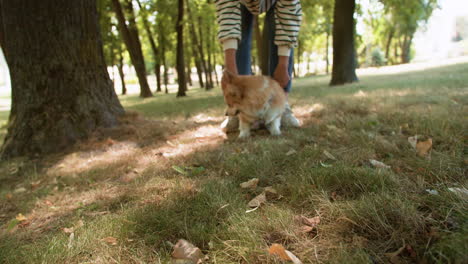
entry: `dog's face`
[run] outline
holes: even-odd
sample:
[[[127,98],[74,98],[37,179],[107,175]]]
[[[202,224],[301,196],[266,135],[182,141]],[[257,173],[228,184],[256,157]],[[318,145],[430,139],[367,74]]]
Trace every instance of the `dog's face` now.
[[[237,116],[240,112],[239,106],[241,103],[243,98],[242,89],[235,81],[237,76],[227,71],[225,71],[223,75],[223,82],[226,84],[222,86],[224,98],[227,105],[226,114],[228,116]]]

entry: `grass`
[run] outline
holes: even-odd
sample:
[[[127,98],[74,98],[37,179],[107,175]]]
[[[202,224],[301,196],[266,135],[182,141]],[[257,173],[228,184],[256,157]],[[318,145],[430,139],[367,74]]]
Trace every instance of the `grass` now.
[[[0,169],[0,263],[166,263],[170,261],[171,245],[181,238],[191,241],[210,257],[208,263],[281,263],[273,256],[268,255],[267,250],[272,243],[280,243],[306,263],[463,263],[468,260],[468,197],[454,193],[447,188],[467,188],[466,118],[468,103],[468,62],[430,69],[396,74],[362,75],[359,83],[331,88],[327,86],[328,77],[322,76],[298,79],[290,99],[296,114],[304,123],[303,128],[283,130],[284,136],[272,138],[264,131],[256,132],[251,140],[239,141],[232,135],[227,137],[217,128],[222,118],[224,104],[219,90],[207,92],[197,89],[191,90],[187,98],[175,99],[173,93],[143,100],[135,96],[120,97],[128,112],[120,128],[100,131],[88,141],[78,145],[69,153],[47,157],[35,161],[20,159],[2,162]],[[415,135],[433,138],[433,148],[429,157],[418,157],[406,139]],[[246,213],[248,201],[269,186],[274,187],[279,194],[254,212]],[[299,214],[309,217],[320,216],[321,222],[312,233],[301,232],[301,224],[294,220]],[[239,188],[239,184],[254,177],[259,178],[259,188],[248,191]],[[390,165],[391,169],[375,169],[368,160],[375,159]],[[390,254],[405,246],[404,250],[392,259]],[[20,212],[27,218],[22,221],[14,220]],[[117,244],[105,242],[108,237],[117,238]],[[72,238],[63,228],[71,228],[75,229]],[[431,194],[425,190],[435,190],[438,194]],[[6,113],[0,122],[6,123]]]

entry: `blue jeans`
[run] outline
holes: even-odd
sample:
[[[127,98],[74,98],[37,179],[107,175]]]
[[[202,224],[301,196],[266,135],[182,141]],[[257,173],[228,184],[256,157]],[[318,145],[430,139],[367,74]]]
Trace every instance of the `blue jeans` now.
[[[241,5],[241,38],[236,55],[237,68],[240,75],[252,75],[251,64],[252,33],[254,17],[245,6]],[[275,32],[275,25],[274,6],[272,6],[266,14],[263,36],[264,45],[261,47],[267,51],[262,53],[268,55],[267,71],[272,77],[278,63],[278,47],[274,44]],[[291,84],[293,67],[293,51],[292,48],[289,58],[288,70],[290,79],[286,87],[284,87],[285,92],[290,92],[291,88]]]

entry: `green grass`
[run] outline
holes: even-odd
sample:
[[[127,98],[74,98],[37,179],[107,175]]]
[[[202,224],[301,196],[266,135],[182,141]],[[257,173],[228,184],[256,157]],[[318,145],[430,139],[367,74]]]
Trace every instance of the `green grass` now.
[[[281,263],[275,257],[268,255],[267,250],[272,243],[280,243],[306,263],[390,263],[389,254],[404,246],[409,246],[397,258],[402,263],[466,263],[468,255],[468,197],[448,191],[450,187],[467,188],[466,120],[468,103],[468,63],[392,75],[363,75],[359,83],[329,88],[327,76],[310,77],[297,80],[290,100],[296,113],[305,124],[299,129],[285,129],[282,137],[269,137],[265,131],[255,132],[251,139],[240,141],[233,135],[226,139],[221,138],[217,126],[222,117],[224,103],[219,89],[208,92],[197,89],[191,90],[188,97],[176,99],[173,93],[143,100],[135,96],[122,96],[121,100],[126,109],[139,112],[126,118],[121,128],[112,130],[79,145],[71,153],[46,157],[41,162],[19,159],[0,163],[0,263],[169,263],[172,245],[181,238],[191,241],[210,257],[208,263]],[[275,187],[279,195],[254,212],[246,213],[248,201],[269,186]],[[406,139],[415,135],[433,138],[433,148],[429,157],[418,157]],[[316,230],[308,234],[300,232],[301,225],[293,218],[299,215],[320,216],[321,221]],[[247,191],[239,188],[239,184],[255,177],[260,179],[258,189]],[[373,168],[368,159],[379,160],[392,167],[386,170]],[[196,173],[179,173],[173,166],[189,171],[191,166],[199,168]],[[75,230],[73,239],[62,230],[74,226]],[[28,219],[19,224],[14,219],[20,212]],[[105,237],[117,238],[117,246],[104,242]],[[6,123],[7,114],[0,113],[0,123]],[[180,155],[173,158],[164,155],[181,151]],[[429,194],[426,189],[437,190],[437,195]],[[331,153],[335,159],[326,156],[323,151]]]

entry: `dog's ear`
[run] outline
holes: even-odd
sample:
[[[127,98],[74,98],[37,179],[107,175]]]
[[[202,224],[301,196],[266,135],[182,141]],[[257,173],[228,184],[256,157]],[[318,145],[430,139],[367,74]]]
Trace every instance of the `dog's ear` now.
[[[231,72],[226,69],[225,69],[223,73],[223,78],[226,82],[227,83],[232,83],[233,81],[237,76],[237,75]]]

